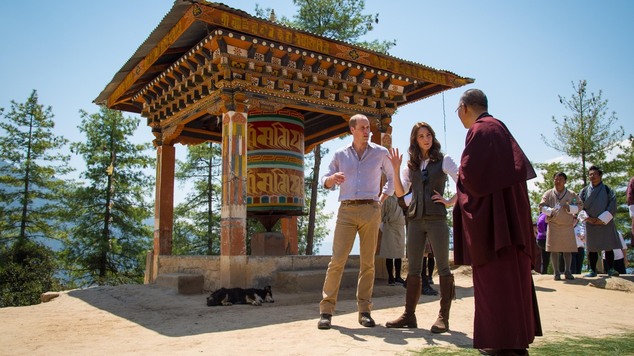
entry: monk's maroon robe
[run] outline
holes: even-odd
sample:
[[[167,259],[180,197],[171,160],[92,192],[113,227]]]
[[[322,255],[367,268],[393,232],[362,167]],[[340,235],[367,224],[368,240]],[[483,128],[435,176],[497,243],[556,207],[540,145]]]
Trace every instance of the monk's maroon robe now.
[[[456,264],[471,264],[473,271],[475,309],[474,324],[474,348],[516,349],[527,348],[534,338],[541,335],[541,327],[531,271],[531,265],[536,252],[526,180],[536,177],[533,167],[511,134],[502,122],[486,114],[479,117],[468,131],[460,165],[457,186],[457,201],[453,211],[454,221],[454,259]]]

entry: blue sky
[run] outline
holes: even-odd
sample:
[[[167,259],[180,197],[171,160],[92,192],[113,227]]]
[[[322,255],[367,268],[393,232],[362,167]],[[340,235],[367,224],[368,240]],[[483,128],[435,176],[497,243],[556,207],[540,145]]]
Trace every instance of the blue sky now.
[[[468,88],[480,88],[487,94],[491,113],[505,122],[532,161],[543,162],[560,157],[560,153],[544,145],[540,134],[552,138],[553,116],[560,119],[569,113],[559,101],[559,95],[570,97],[573,93],[572,82],[586,79],[590,93],[601,91],[610,111],[614,111],[627,135],[634,134],[631,100],[634,95],[634,47],[631,42],[634,37],[634,2],[626,0],[600,1],[579,0],[538,1],[476,1],[460,0],[432,1],[410,0],[398,1],[366,0],[366,12],[379,14],[379,22],[367,39],[396,40],[398,45],[390,51],[390,55],[476,79],[474,84],[400,108],[393,119],[393,140],[402,151],[406,149],[409,132],[415,121],[427,121],[434,127],[446,153],[459,160],[466,133],[454,111],[461,93]],[[56,123],[56,132],[72,140],[82,140],[78,129],[80,108],[94,114],[99,108],[92,102],[164,17],[174,3],[169,0],[49,1],[35,0],[26,2],[0,1],[0,33],[3,50],[0,56],[0,106],[8,110],[11,100],[23,103],[34,89],[38,91],[40,103],[52,107]],[[263,2],[226,0],[227,5],[253,14],[256,2],[263,7],[273,7],[278,15],[292,16],[295,10],[291,0]],[[153,137],[143,118],[135,140],[151,141]],[[336,209],[336,192],[328,197],[328,210]],[[327,145],[332,151],[348,141],[335,140]],[[320,253],[328,253],[330,246],[326,241]],[[82,162],[74,157],[73,164],[80,166]],[[186,150],[178,145],[177,152],[182,153]]]

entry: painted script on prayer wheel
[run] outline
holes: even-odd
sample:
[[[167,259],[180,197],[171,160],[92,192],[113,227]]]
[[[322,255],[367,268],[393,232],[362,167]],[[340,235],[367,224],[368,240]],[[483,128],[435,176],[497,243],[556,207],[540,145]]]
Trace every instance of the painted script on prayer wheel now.
[[[261,214],[294,215],[301,214],[304,206],[304,125],[303,116],[298,112],[287,110],[282,110],[272,113],[250,112],[248,117],[247,160],[247,211],[251,214]]]

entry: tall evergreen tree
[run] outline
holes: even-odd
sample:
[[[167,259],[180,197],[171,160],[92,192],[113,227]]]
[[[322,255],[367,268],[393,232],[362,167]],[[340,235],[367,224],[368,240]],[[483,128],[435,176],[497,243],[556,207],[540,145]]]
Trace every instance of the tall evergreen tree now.
[[[57,219],[59,195],[64,185],[63,176],[73,170],[68,166],[69,156],[59,153],[69,141],[62,136],[58,136],[53,133],[54,125],[52,109],[39,104],[37,92],[34,90],[24,103],[11,102],[11,109],[6,115],[1,110],[0,133],[0,210],[2,214],[2,232],[0,236],[0,242],[21,245],[29,241],[44,242],[48,239],[57,238]]]
[[[396,45],[396,41],[381,41],[377,40],[369,41],[363,41],[359,39],[374,29],[374,25],[378,22],[379,14],[363,14],[365,7],[365,0],[293,0],[294,5],[298,7],[298,12],[290,19],[283,17],[277,20],[281,23],[313,33],[327,37],[356,44],[381,53],[387,53],[390,48]],[[315,232],[315,223],[320,219],[316,216],[318,205],[318,190],[321,159],[327,152],[318,143],[312,153],[314,165],[312,169],[311,178],[306,186],[306,199],[309,204],[309,221],[306,231],[306,255],[313,255],[314,238],[320,238]],[[256,14],[261,17],[267,17],[267,14],[275,14],[271,8],[263,9],[256,5]]]
[[[328,192],[323,186],[319,184],[319,171],[320,163],[312,160],[321,160],[321,157],[329,151],[324,148],[320,149],[321,154],[312,154],[305,157],[305,161],[306,171],[310,172],[305,179],[305,191],[311,193],[306,197],[306,201],[310,209],[309,212],[315,212],[306,216],[302,216],[298,217],[298,244],[300,254],[312,255],[319,252],[319,247],[324,238],[328,235],[327,221],[331,218],[332,213],[324,213],[325,202],[325,198]]]
[[[82,121],[78,129],[87,136],[85,142],[76,142],[71,145],[72,152],[82,156],[86,164],[86,170],[81,174],[82,182],[69,192],[66,204],[68,208],[68,221],[72,224],[63,255],[69,274],[83,285],[104,284],[138,283],[143,281],[146,252],[151,246],[152,231],[147,222],[152,213],[152,206],[147,202],[148,192],[153,192],[150,177],[145,173],[146,169],[153,167],[154,161],[147,153],[150,144],[132,144],[129,139],[139,125],[139,119],[123,116],[120,111],[113,110],[102,107],[99,113],[91,114],[80,110]]]
[[[173,253],[178,254],[211,255],[220,253],[220,213],[214,214],[214,211],[219,212],[221,186],[220,182],[221,170],[221,149],[219,145],[210,142],[194,146],[189,146],[185,162],[177,162],[176,179],[182,183],[192,184],[190,193],[185,197],[185,201],[177,205],[175,209],[175,216],[173,246]]]
[[[578,85],[572,84],[574,92],[570,99],[559,96],[559,100],[567,109],[571,111],[571,115],[565,115],[561,122],[553,116],[552,120],[555,125],[554,139],[548,139],[542,133],[542,139],[547,145],[568,156],[579,161],[575,174],[581,175],[583,179],[583,186],[587,185],[587,163],[599,165],[606,160],[605,152],[611,150],[623,139],[624,131],[621,126],[613,127],[618,119],[615,112],[608,114],[607,109],[608,100],[603,100],[601,91],[596,95],[592,93],[588,93],[586,80],[581,80]]]
[[[7,114],[0,107],[0,203],[0,307],[38,304],[41,293],[59,288],[55,276],[57,265],[54,251],[49,247],[52,239],[59,239],[59,197],[64,185],[63,176],[71,171],[67,163],[69,158],[59,153],[67,143],[66,139],[53,133],[54,125],[52,109],[39,104],[37,93],[34,89],[24,104],[11,101],[11,107]]]

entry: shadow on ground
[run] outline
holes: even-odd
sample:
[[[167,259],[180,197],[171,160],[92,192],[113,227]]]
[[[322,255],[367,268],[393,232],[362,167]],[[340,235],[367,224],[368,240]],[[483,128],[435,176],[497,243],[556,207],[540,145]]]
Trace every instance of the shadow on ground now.
[[[423,328],[413,329],[389,329],[379,325],[373,328],[349,328],[337,325],[333,325],[332,329],[340,333],[349,337],[355,341],[365,341],[370,338],[381,337],[385,343],[389,344],[406,346],[412,344],[412,340],[416,340],[418,344],[431,346],[452,344],[458,347],[472,348],[473,340],[464,333],[451,330],[445,333],[439,334],[433,334],[428,330]]]
[[[610,277],[600,274],[596,277],[585,277],[582,275],[576,276],[574,280],[567,280],[563,279],[561,283],[584,286],[589,286],[604,289],[634,293],[634,275],[622,275],[618,277]],[[533,277],[536,279],[542,280],[555,278],[550,275],[539,275]],[[557,290],[541,287],[537,287],[536,290],[543,292],[554,292]]]
[[[174,337],[263,327],[269,325],[288,323],[303,320],[318,319],[321,292],[286,294],[274,294],[275,303],[265,303],[261,306],[242,305],[206,307],[206,298],[209,294],[181,295],[173,290],[152,285],[122,285],[118,286],[106,286],[70,291],[67,295],[81,300],[94,307],[164,335]],[[406,289],[401,286],[389,286],[382,280],[377,280],[374,291],[375,309],[403,306]],[[347,288],[340,291],[336,314],[356,313],[355,302],[356,288]],[[458,286],[457,291],[458,298],[474,295],[471,288],[462,288]],[[420,303],[438,303],[439,296],[421,296]],[[377,297],[382,300],[377,303]]]
[[[106,286],[70,291],[67,295],[81,300],[94,307],[164,335],[174,337],[255,328],[304,320],[314,319],[316,324],[319,314],[320,291],[288,294],[280,294],[273,291],[275,303],[265,303],[261,306],[243,305],[206,307],[206,298],[210,293],[194,295],[181,295],[174,290],[153,285],[121,285],[119,286]],[[376,310],[403,306],[406,290],[401,286],[388,286],[385,280],[376,279],[373,297]],[[337,315],[356,313],[356,288],[345,288],[340,291],[337,306]],[[473,297],[473,288],[456,285],[457,299]],[[457,277],[470,277],[470,268],[454,267],[453,272]],[[438,303],[440,296],[421,296],[419,303]],[[436,283],[432,288],[440,289]]]

